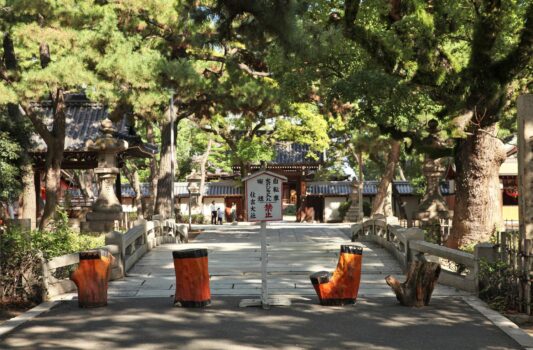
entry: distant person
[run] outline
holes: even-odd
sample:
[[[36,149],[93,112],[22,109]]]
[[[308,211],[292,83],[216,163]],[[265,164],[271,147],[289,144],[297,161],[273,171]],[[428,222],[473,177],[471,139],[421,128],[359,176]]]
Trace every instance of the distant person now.
[[[217,211],[218,215],[218,221],[219,225],[222,225],[223,217],[223,212],[221,208],[219,207]]]
[[[211,224],[212,224],[216,225],[217,221],[217,209],[215,205],[215,201],[212,201],[210,208],[211,214]]]

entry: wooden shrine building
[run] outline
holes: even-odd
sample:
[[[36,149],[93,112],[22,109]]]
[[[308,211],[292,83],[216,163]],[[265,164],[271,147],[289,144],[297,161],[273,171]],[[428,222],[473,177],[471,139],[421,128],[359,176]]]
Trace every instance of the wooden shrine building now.
[[[109,116],[108,110],[104,105],[90,101],[84,94],[68,94],[65,99],[66,121],[64,156],[61,166],[62,169],[95,169],[98,165],[97,152],[89,150],[86,144],[89,140],[93,141],[102,136],[101,122]],[[120,169],[123,165],[126,158],[144,158],[153,157],[158,151],[157,146],[145,143],[141,139],[136,133],[132,121],[125,115],[123,118],[113,123],[116,130],[113,135],[117,139],[128,141],[128,148],[117,155],[117,163]],[[47,146],[39,135],[33,134],[31,139],[32,143],[30,154],[34,161],[36,195],[42,197],[41,184],[46,156]],[[43,121],[50,129],[52,124],[52,104],[48,102],[39,103],[39,108],[43,115]],[[120,173],[116,180],[116,196],[121,199]],[[37,199],[37,213],[41,212],[40,203]]]

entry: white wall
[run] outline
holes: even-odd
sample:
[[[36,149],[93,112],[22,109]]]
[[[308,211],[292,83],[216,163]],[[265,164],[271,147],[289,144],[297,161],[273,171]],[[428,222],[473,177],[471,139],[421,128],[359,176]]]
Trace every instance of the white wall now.
[[[211,216],[211,212],[210,208],[212,200],[213,201],[215,201],[215,205],[218,210],[219,206],[224,213],[225,209],[225,202],[224,198],[212,198],[208,197],[203,199],[203,213],[205,217],[209,220],[210,220]]]
[[[324,221],[327,222],[332,221],[336,221],[340,220],[338,208],[339,208],[340,204],[346,201],[346,197],[325,197],[324,200]]]

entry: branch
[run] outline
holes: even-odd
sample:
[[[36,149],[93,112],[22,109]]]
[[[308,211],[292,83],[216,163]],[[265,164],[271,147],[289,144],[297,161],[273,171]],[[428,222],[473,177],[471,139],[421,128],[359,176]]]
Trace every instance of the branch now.
[[[272,73],[268,72],[262,72],[256,71],[252,69],[247,65],[243,63],[238,63],[237,65],[240,69],[253,76],[262,77],[267,77],[272,76]]]
[[[506,83],[513,79],[517,75],[530,63],[533,61],[533,3],[531,3],[527,10],[525,18],[525,25],[521,33],[519,42],[515,49],[510,52],[504,60],[494,63],[491,70],[495,71],[498,78],[502,83]]]
[[[382,41],[380,37],[370,32],[364,27],[356,22],[357,15],[359,10],[360,4],[360,0],[345,0],[344,35],[346,38],[358,43],[368,54],[389,73],[393,73],[396,63],[396,53],[388,48]]]
[[[252,129],[249,135],[251,137],[255,136],[260,129],[264,126],[266,125],[265,119],[261,119],[259,123]]]
[[[42,120],[39,119],[36,114],[32,109],[31,107],[25,109],[23,106],[19,105],[19,111],[20,111],[22,115],[26,115],[29,118],[38,134],[41,136],[47,145],[51,143],[53,139],[52,135]],[[25,111],[28,110],[28,112]]]
[[[345,9],[344,19],[345,23],[345,30],[349,30],[354,27],[360,6],[361,0],[346,0],[345,3],[344,9]]]
[[[11,37],[9,32],[6,32],[3,39],[3,49],[4,53],[3,56],[3,60],[7,70],[16,70],[17,66],[17,59],[15,53],[13,41]]]
[[[492,60],[492,49],[498,36],[501,26],[501,22],[503,18],[501,11],[501,2],[492,0],[484,0],[483,12],[480,12],[474,25],[471,56],[468,68],[465,70],[468,77],[470,73],[487,71],[487,67],[491,66]]]

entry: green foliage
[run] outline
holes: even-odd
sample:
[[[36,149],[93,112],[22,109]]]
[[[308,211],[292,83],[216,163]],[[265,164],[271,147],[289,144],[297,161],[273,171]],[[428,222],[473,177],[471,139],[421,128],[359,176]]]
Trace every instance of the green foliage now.
[[[328,133],[328,123],[315,104],[307,103],[296,103],[291,105],[290,116],[279,119],[276,123],[276,130],[274,137],[281,141],[290,141],[302,144],[309,145],[311,151],[309,155],[314,160],[318,159],[317,153],[321,153],[328,148],[330,140]]]
[[[0,230],[0,301],[5,302],[27,301],[40,303],[41,295],[40,289],[41,287],[40,279],[41,267],[41,260],[39,251],[31,245],[29,233],[22,230],[17,226],[8,227],[2,226]]]
[[[493,308],[501,312],[513,310],[517,310],[519,297],[519,286],[517,282],[520,278],[519,273],[513,270],[509,265],[504,262],[500,261],[493,263],[489,263],[483,259],[480,262],[480,269],[479,274],[480,286],[479,297],[486,302]]]
[[[363,214],[365,217],[369,217],[371,216],[371,212],[372,206],[370,202],[368,201],[363,201]]]
[[[349,199],[348,201],[342,202],[338,208],[340,220],[343,221],[352,203]]]
[[[283,214],[291,216],[296,215],[297,211],[296,205],[289,205],[283,210]]]
[[[202,214],[192,214],[191,217],[191,223],[194,224],[204,224],[208,223],[206,217]],[[189,216],[187,215],[182,215],[178,216],[177,221],[180,223],[188,224],[189,222]]]
[[[20,145],[13,140],[8,132],[0,131],[0,200],[6,200],[15,198],[20,189],[19,172],[19,165],[17,161],[19,160],[21,149]]]
[[[67,213],[63,211],[57,211],[53,224],[52,229],[48,231],[42,231],[36,230],[31,233],[31,244],[33,248],[42,251],[45,258],[49,259],[58,256],[75,252],[96,248],[105,245],[104,236],[92,236],[74,232],[69,226]]]

